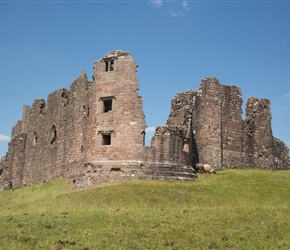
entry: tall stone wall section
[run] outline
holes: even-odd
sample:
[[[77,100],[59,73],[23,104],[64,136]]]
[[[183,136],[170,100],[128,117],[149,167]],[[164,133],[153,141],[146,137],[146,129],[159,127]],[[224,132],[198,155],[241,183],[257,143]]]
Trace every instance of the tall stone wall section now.
[[[9,161],[9,174],[12,176],[11,181],[13,186],[18,186],[36,183],[62,177],[66,177],[70,170],[70,166],[74,164],[80,164],[84,162],[85,151],[83,149],[83,144],[85,147],[85,141],[87,121],[87,112],[85,115],[85,106],[88,101],[88,91],[91,83],[87,80],[86,76],[83,72],[80,77],[71,84],[70,91],[64,89],[60,89],[50,94],[47,103],[42,99],[35,100],[30,108],[24,105],[22,121],[18,122],[12,131],[12,139],[9,145],[9,151],[5,158]]]
[[[171,112],[167,122],[167,126],[183,126],[186,131],[192,129],[192,164],[199,163],[208,163],[218,169],[226,168],[234,166],[241,168],[282,169],[289,169],[289,160],[288,149],[283,142],[273,137],[271,126],[271,120],[270,101],[266,99],[258,99],[255,97],[250,97],[246,104],[246,117],[244,121],[242,118],[242,98],[241,91],[238,87],[222,85],[215,77],[209,77],[202,80],[197,91],[188,91],[175,95],[172,104]],[[191,116],[191,125],[187,122]]]

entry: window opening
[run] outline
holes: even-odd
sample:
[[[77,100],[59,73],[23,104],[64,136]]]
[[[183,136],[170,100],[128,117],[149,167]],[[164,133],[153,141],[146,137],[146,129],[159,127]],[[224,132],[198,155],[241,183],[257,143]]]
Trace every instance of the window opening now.
[[[40,110],[40,114],[43,114],[45,110],[45,102],[41,103],[39,108]]]
[[[113,71],[114,69],[114,60],[111,60],[110,63],[110,71]]]
[[[56,127],[54,124],[52,127],[52,137],[50,143],[53,144],[56,140],[57,136],[57,132]]]
[[[111,145],[111,134],[104,134],[102,135],[103,143],[101,144],[106,145]]]
[[[143,131],[142,130],[141,135],[143,135],[143,146],[145,146],[145,139],[146,133],[147,132]]]
[[[183,141],[182,150],[184,152],[190,153],[189,152],[189,143],[188,139],[186,139]]]
[[[114,59],[110,59],[112,60],[105,60],[105,69],[106,73],[108,71],[113,71],[114,69]]]
[[[104,113],[111,111],[112,109],[112,99],[106,99],[104,100],[103,101],[103,105],[104,109],[103,107],[103,112],[106,112]]]
[[[121,168],[117,167],[113,167],[112,166],[111,171],[122,171]]]
[[[63,91],[61,95],[62,99],[62,107],[66,107],[68,103],[68,101],[69,93],[67,89],[63,89]]]
[[[89,117],[90,112],[90,108],[88,107],[87,109],[85,105],[83,105],[83,117]]]
[[[33,140],[33,147],[35,148],[37,144],[38,138],[37,132],[34,132],[33,137],[34,137]]]

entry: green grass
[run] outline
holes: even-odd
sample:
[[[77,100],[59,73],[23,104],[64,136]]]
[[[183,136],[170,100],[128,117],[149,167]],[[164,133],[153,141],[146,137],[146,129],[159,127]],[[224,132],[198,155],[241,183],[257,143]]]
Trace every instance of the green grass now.
[[[290,229],[290,171],[234,170],[219,171],[217,175],[200,175],[196,181],[160,181],[138,180],[123,182],[112,182],[90,189],[79,191],[70,191],[70,185],[63,180],[59,180],[28,187],[14,189],[0,193],[0,249],[105,249],[237,249],[290,249],[289,233]]]

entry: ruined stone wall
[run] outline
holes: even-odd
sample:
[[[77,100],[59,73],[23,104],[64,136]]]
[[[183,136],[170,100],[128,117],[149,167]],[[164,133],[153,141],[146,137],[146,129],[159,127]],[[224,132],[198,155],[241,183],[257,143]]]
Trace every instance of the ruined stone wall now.
[[[288,148],[285,145],[285,143],[278,139],[274,137],[273,140],[274,138],[273,155],[273,159],[272,168],[275,169],[290,169],[290,157],[288,156],[289,152]]]
[[[241,91],[238,87],[234,86],[229,86],[221,85],[222,90],[221,97],[221,145],[221,163],[220,167],[234,165],[238,167],[243,166],[244,163],[242,154],[244,146],[243,131],[242,109],[241,110],[242,102],[242,98]],[[237,166],[238,160],[236,159],[240,159],[239,165]]]
[[[192,161],[193,165],[198,162],[205,163],[209,163],[217,169],[233,166],[242,168],[283,169],[289,168],[289,162],[288,149],[284,143],[273,137],[271,127],[271,121],[270,102],[266,99],[258,99],[254,97],[250,97],[246,105],[246,119],[242,120],[242,99],[241,90],[235,86],[227,86],[220,84],[218,80],[214,77],[209,77],[202,80],[197,92],[189,91],[176,95],[172,102],[171,112],[167,122],[167,126],[183,126],[183,130],[190,130],[190,125],[192,129]],[[191,125],[187,124],[190,116],[192,121]]]
[[[202,162],[211,162],[215,166],[220,166],[222,162],[221,155],[221,147],[222,143],[221,139],[222,135],[221,129],[223,128],[221,124],[222,120],[222,86],[216,82],[214,78],[207,78],[202,81],[198,90],[198,96],[197,101],[198,109],[193,120],[193,127],[196,134],[196,138],[198,149],[199,160]]]
[[[270,100],[250,97],[246,104],[246,119],[242,120],[242,96],[239,87],[222,85],[215,77],[209,77],[202,80],[198,90],[190,90],[175,95],[171,103],[171,110],[166,124],[157,128],[149,148],[144,145],[146,123],[142,107],[142,98],[138,95],[139,85],[136,76],[137,64],[129,52],[113,51],[94,63],[93,81],[88,80],[85,72],[81,72],[80,76],[72,83],[69,90],[62,88],[50,94],[46,103],[44,99],[36,99],[31,106],[23,106],[23,118],[13,127],[8,152],[0,161],[0,191],[17,186],[28,185],[58,178],[65,178],[73,183],[75,188],[89,187],[112,180],[122,180],[136,178],[193,180],[196,176],[192,167],[197,163],[208,163],[217,169],[230,167],[272,169],[290,169],[290,161],[287,148],[283,142],[273,137],[271,127]]]
[[[246,116],[245,123],[246,121],[245,131],[246,135],[245,148],[248,153],[249,157],[249,166],[254,167],[259,166],[262,168],[270,168],[273,164],[273,159],[274,139],[272,135],[271,120],[270,101],[266,99],[260,99],[260,100],[255,97],[250,97],[247,102],[246,107]]]
[[[0,161],[0,190],[16,186],[28,185],[58,178],[65,178],[74,183],[75,188],[91,186],[116,179],[145,178],[194,179],[196,174],[190,165],[188,153],[183,150],[185,134],[181,128],[170,128],[158,129],[154,138],[154,146],[150,148],[145,146],[145,131],[146,125],[142,105],[142,98],[138,95],[139,85],[136,76],[137,65],[130,53],[122,51],[113,51],[94,63],[94,70],[93,81],[88,81],[85,72],[81,72],[79,78],[73,81],[69,90],[62,88],[50,94],[46,103],[44,99],[36,99],[31,106],[24,106],[22,120],[17,122],[12,131],[12,137],[7,155]]]
[[[6,157],[10,157],[8,158],[12,160],[4,162],[4,170],[8,170],[7,175],[4,171],[4,180],[6,187],[8,187],[12,186],[12,182],[16,186],[21,186],[24,172],[25,153],[26,141],[27,143],[27,138],[26,134],[22,133],[21,133],[17,135],[16,135],[13,140],[9,143],[9,151]]]
[[[74,162],[81,163],[84,159],[82,145],[85,145],[83,133],[85,131],[87,114],[84,114],[85,105],[88,100],[87,95],[89,82],[87,81],[86,77],[83,73],[79,78],[73,82],[69,91],[65,89],[59,89],[48,96],[47,106],[43,99],[39,99],[35,100],[30,109],[26,106],[23,113],[23,118],[21,122],[22,126],[22,133],[26,134],[25,159],[23,169],[22,184],[29,184],[38,183],[42,181],[58,178],[66,176],[69,169],[69,164]],[[17,187],[19,183],[11,183]],[[16,160],[11,160],[13,166]],[[13,136],[11,141],[14,142]]]
[[[188,153],[184,149],[184,144],[185,138],[183,135],[183,130],[178,127],[173,127],[161,126],[156,129],[156,132],[153,138],[151,143],[152,149],[149,153],[148,160],[150,162],[166,162],[170,164],[175,164],[190,165],[188,157]]]

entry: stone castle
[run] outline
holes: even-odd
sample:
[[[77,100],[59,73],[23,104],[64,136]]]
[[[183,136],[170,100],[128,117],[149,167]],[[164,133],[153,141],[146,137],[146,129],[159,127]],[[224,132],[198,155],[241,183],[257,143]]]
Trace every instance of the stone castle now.
[[[64,178],[73,183],[75,188],[89,187],[112,180],[137,178],[190,180],[196,178],[196,173],[193,167],[197,163],[209,163],[216,169],[232,167],[245,168],[278,169],[290,169],[288,149],[283,142],[273,137],[271,127],[270,100],[250,97],[246,105],[246,119],[242,119],[242,100],[241,91],[238,87],[221,85],[215,77],[202,79],[198,91],[191,90],[175,95],[172,101],[170,114],[166,124],[157,128],[149,146],[145,146],[146,123],[142,107],[142,99],[138,94],[139,85],[136,76],[137,65],[130,52],[113,51],[94,63],[93,81],[88,80],[85,72],[81,72],[79,78],[73,81],[69,90],[62,88],[50,94],[46,103],[44,99],[36,99],[31,106],[23,106],[23,118],[13,127],[8,152],[0,161],[0,190],[34,184],[53,179]]]

